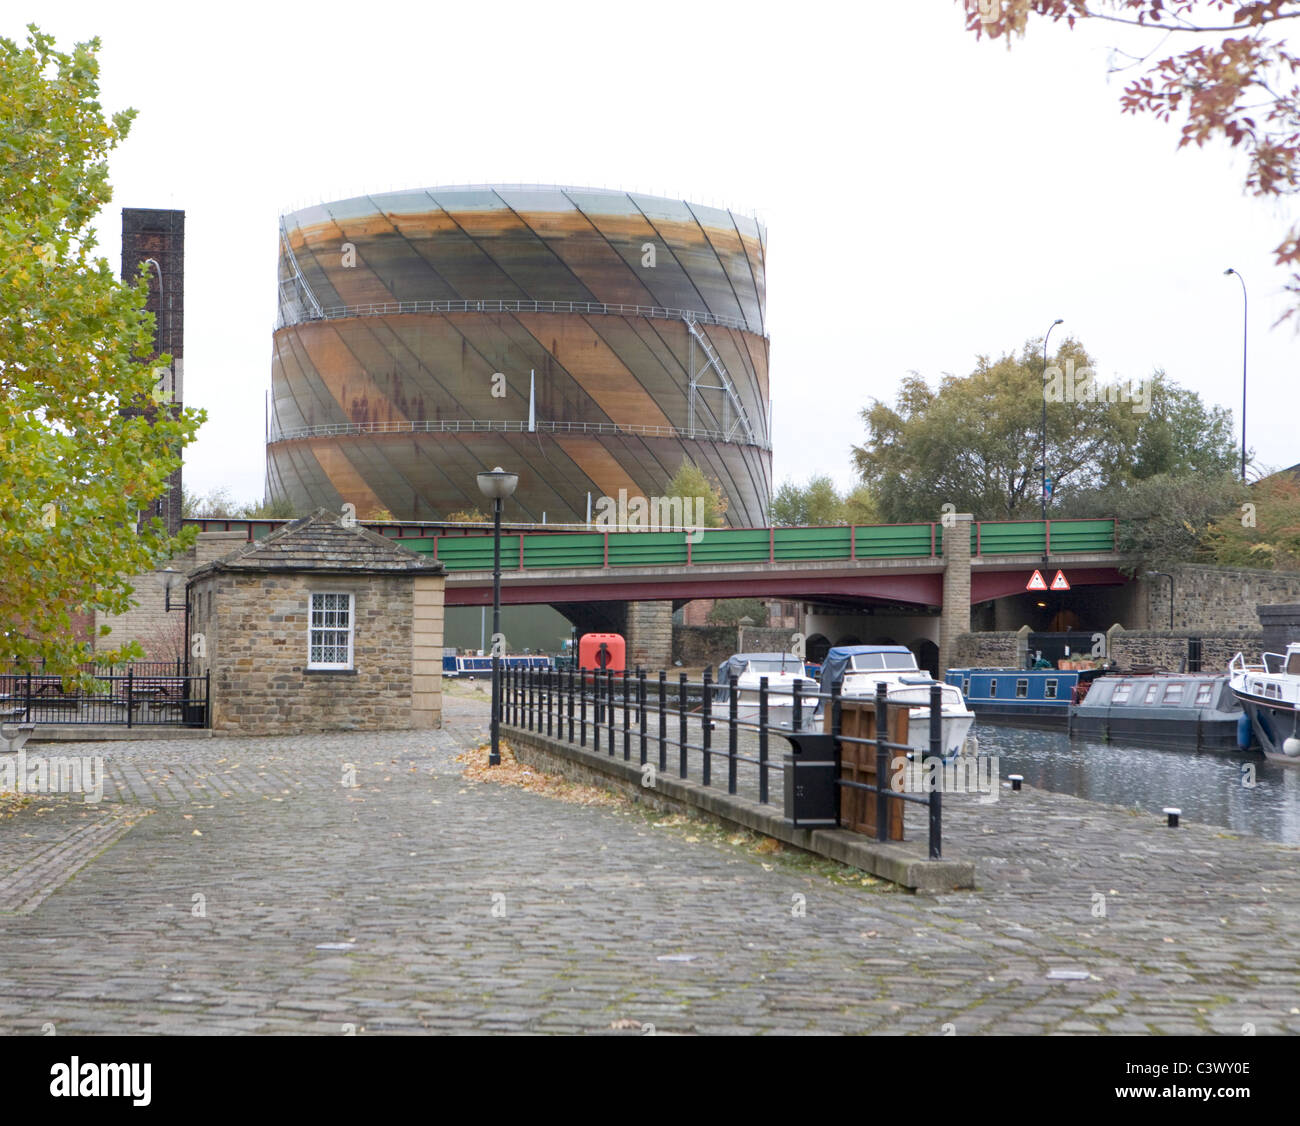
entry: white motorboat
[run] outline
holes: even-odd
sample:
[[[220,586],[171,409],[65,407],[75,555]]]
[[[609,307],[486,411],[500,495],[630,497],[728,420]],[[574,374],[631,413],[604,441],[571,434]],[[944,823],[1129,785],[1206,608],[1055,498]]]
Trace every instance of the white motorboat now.
[[[768,726],[792,728],[796,691],[799,698],[802,727],[812,718],[817,705],[817,681],[806,676],[804,663],[791,653],[737,653],[719,666],[717,686],[714,696],[714,723],[729,715],[730,699],[730,676],[737,677],[737,718],[739,722],[758,724],[760,716],[760,696],[761,680],[765,677],[768,682]]]
[[[875,697],[879,683],[885,683],[887,700],[890,705],[906,705],[909,710],[908,744],[923,754],[929,752],[930,690],[937,682],[920,670],[911,651],[904,646],[882,645],[858,645],[831,648],[823,664],[821,685],[823,696],[828,695],[834,682],[840,681],[842,697]],[[942,717],[942,740],[945,757],[976,752],[978,744],[970,730],[976,715],[967,705],[959,687],[941,683]]]
[[[1230,662],[1229,671],[1232,694],[1241,702],[1263,751],[1269,760],[1290,765],[1300,765],[1300,643],[1289,643],[1285,654],[1263,653],[1261,665],[1248,664],[1240,651]]]

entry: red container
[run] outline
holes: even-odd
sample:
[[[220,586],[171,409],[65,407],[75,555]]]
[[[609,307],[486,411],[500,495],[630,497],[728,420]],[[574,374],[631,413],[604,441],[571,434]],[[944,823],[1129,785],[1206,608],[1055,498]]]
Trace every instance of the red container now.
[[[581,636],[579,643],[579,667],[591,670],[604,670],[623,671],[625,667],[625,640],[623,636],[615,633],[589,633]]]

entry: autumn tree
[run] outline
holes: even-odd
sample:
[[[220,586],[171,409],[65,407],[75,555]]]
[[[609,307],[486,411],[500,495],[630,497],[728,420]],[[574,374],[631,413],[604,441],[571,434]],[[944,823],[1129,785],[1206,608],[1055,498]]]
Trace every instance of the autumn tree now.
[[[710,480],[694,462],[684,457],[675,474],[665,486],[664,496],[668,498],[680,497],[685,502],[702,501],[703,518],[702,527],[719,527],[723,525],[728,503],[720,485],[715,481]],[[694,515],[695,507],[688,509]]]
[[[129,576],[148,571],[193,543],[193,531],[171,539],[160,520],[138,521],[137,513],[161,495],[204,415],[168,404],[157,369],[172,362],[169,356],[153,357],[153,317],[145,311],[147,281],[125,286],[95,249],[92,219],[110,200],[106,157],[127,135],[134,111],[105,116],[98,101],[98,39],[77,45],[68,53],[57,51],[53,38],[30,26],[25,46],[0,37],[0,629],[4,634],[3,660],[28,669],[44,660],[52,671],[69,675],[91,647],[77,640],[73,619],[78,612],[124,613],[132,603]],[[135,644],[94,654],[101,664],[141,654]]]
[[[1212,561],[1220,565],[1273,569],[1300,570],[1300,480],[1287,471],[1260,480],[1242,497],[1235,498],[1239,503],[1222,514],[1209,528],[1205,537],[1205,549]]]
[[[966,10],[966,27],[978,37],[1003,38],[1009,49],[1013,36],[1024,37],[1031,15],[1073,26],[1085,19],[1137,28],[1152,36],[1151,52],[1135,62],[1146,69],[1127,84],[1120,99],[1123,113],[1147,113],[1164,122],[1181,121],[1179,148],[1222,139],[1247,155],[1246,187],[1259,196],[1274,197],[1300,192],[1300,57],[1292,53],[1277,30],[1291,26],[1283,22],[1300,17],[1300,0],[958,0]],[[1300,227],[1293,226],[1275,250],[1276,264],[1293,269],[1287,289],[1300,300]],[[1166,42],[1186,48],[1162,55]],[[1300,307],[1298,303],[1283,316],[1292,316]]]

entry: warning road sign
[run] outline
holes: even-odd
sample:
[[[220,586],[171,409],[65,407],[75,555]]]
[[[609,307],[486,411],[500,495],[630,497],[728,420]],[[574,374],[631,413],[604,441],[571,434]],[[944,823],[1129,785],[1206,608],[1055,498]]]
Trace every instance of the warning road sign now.
[[[1054,591],[1063,591],[1071,589],[1069,583],[1061,570],[1058,570],[1051,584],[1050,589]]]
[[[1033,591],[1035,590],[1044,591],[1048,589],[1047,585],[1040,571],[1036,569],[1026,586],[1026,590]]]

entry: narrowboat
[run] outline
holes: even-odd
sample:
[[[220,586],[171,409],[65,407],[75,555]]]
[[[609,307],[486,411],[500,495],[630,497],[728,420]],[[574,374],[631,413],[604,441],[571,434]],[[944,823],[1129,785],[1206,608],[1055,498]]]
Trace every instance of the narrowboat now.
[[[885,682],[888,704],[909,706],[909,745],[923,753],[929,751],[930,689],[937,682],[920,670],[912,652],[904,646],[882,645],[857,645],[831,648],[822,664],[819,716],[823,712],[833,684],[840,682],[842,697],[875,697],[878,683]],[[960,689],[950,684],[942,685],[942,733],[945,757],[976,750],[974,738],[968,734],[976,716],[967,706]]]
[[[474,655],[466,656],[458,656],[444,655],[442,659],[442,676],[447,677],[463,677],[469,680],[479,676],[491,677],[493,659],[491,655],[483,656]],[[499,658],[502,669],[549,669],[554,667],[554,661],[551,657],[536,655],[507,655]]]
[[[1093,680],[1083,691],[1081,699],[1069,708],[1069,730],[1072,735],[1183,748],[1222,750],[1247,749],[1251,742],[1241,703],[1235,698],[1226,673],[1173,673],[1159,671],[1151,672],[1109,674]]]
[[[1103,669],[1028,669],[1007,667],[949,668],[946,673],[946,683],[957,687],[978,718],[1002,724],[1049,728],[1064,728],[1068,726],[1071,705],[1091,681],[1103,675]]]
[[[1241,652],[1235,655],[1229,666],[1231,692],[1249,719],[1252,731],[1268,760],[1289,765],[1300,765],[1300,643],[1289,643],[1285,654],[1264,653],[1260,665],[1249,665]]]

